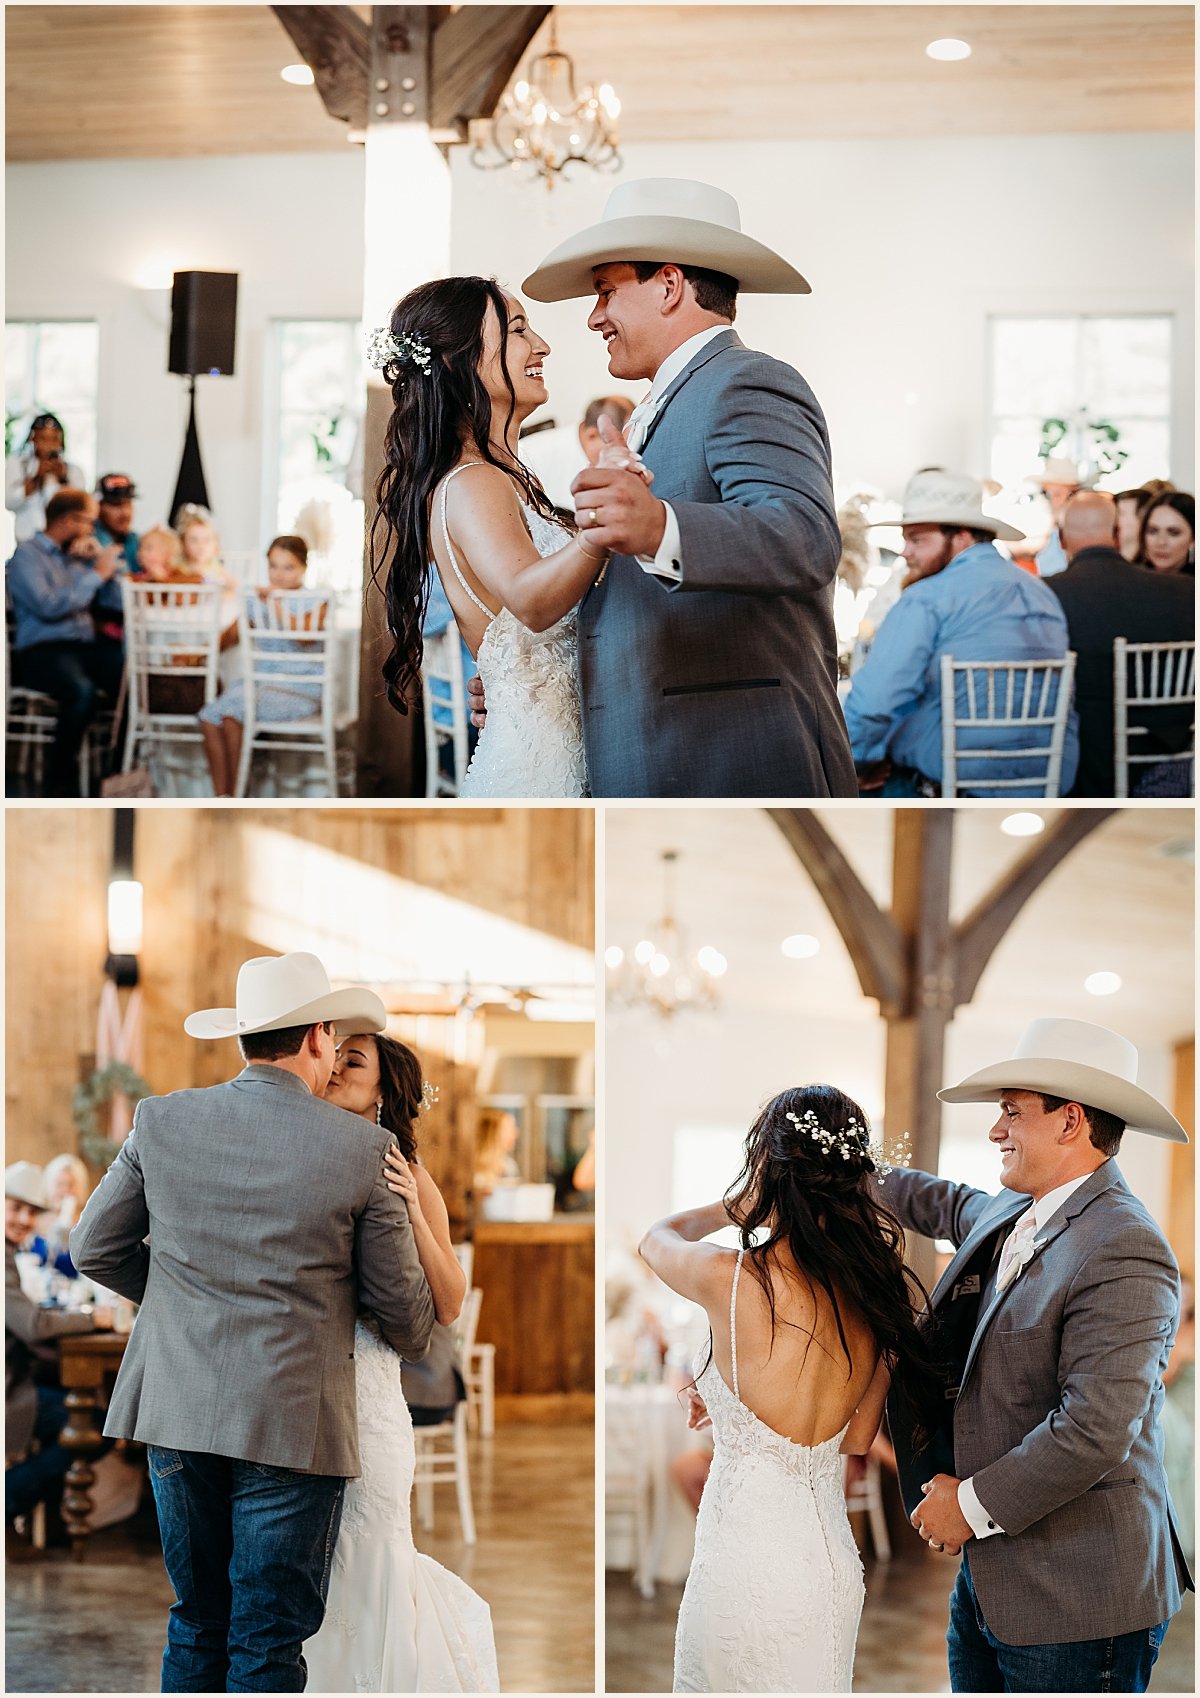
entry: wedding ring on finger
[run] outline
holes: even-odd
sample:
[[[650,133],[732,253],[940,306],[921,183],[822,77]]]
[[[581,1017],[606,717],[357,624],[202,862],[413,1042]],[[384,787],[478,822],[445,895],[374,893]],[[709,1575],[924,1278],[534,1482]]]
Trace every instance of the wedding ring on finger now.
[[[596,508],[588,508],[586,516],[586,524],[588,528],[593,528],[597,526],[598,522],[598,514]]]

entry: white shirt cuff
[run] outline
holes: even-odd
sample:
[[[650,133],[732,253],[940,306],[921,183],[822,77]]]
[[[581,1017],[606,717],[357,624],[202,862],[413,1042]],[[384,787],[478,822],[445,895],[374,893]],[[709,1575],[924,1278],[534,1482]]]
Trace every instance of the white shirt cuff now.
[[[990,1515],[980,1501],[974,1488],[972,1479],[968,1478],[960,1481],[957,1490],[958,1503],[964,1517],[971,1527],[975,1538],[983,1539],[1005,1531]]]
[[[663,502],[666,518],[663,537],[654,557],[636,556],[638,563],[646,573],[677,583],[682,581],[681,558],[681,542],[678,522],[670,504]]]

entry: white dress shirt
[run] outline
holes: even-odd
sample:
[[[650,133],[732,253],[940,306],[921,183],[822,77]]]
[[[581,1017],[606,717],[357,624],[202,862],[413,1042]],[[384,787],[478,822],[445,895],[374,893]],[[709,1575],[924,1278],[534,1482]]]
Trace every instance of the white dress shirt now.
[[[647,428],[668,388],[703,347],[717,335],[728,329],[730,325],[718,325],[700,332],[683,343],[666,358],[655,374],[649,393],[644,399],[654,410],[647,421]],[[666,520],[663,537],[654,557],[637,556],[638,562],[647,573],[675,583],[682,580],[681,543],[678,522],[670,504],[664,501]]]
[[[957,1492],[959,1506],[975,1537],[981,1539],[1005,1532],[990,1516],[975,1492],[971,1477],[960,1481]],[[1084,1174],[1050,1191],[1033,1204],[1034,1236],[1041,1232],[1050,1219],[1090,1174]]]

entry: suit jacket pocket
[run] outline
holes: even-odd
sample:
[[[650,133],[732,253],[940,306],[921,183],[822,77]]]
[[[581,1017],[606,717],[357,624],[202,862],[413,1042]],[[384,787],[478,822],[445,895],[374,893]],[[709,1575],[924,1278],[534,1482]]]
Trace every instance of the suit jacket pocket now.
[[[690,685],[669,686],[663,688],[662,693],[665,698],[735,691],[777,689],[781,688],[781,680],[777,678],[759,678],[757,679],[739,679]]]

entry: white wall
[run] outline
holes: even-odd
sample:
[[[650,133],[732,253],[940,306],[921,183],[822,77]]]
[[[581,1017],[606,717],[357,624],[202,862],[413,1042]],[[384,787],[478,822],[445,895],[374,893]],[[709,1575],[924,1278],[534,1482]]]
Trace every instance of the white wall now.
[[[492,272],[517,289],[539,258],[569,234],[598,218],[614,182],[648,175],[707,179],[738,197],[744,230],[778,247],[813,284],[811,298],[744,297],[737,320],[744,339],[794,363],[810,380],[829,417],[839,489],[866,481],[898,494],[914,467],[939,462],[981,474],[984,470],[985,319],[990,312],[1164,310],[1178,314],[1176,400],[1172,476],[1191,489],[1194,450],[1193,405],[1192,136],[1157,134],[857,141],[629,146],[621,179],[583,173],[548,192],[505,173],[481,175],[461,156],[455,160],[454,268]],[[585,331],[586,306],[578,301],[537,306],[533,321],[555,350],[547,369],[553,409],[560,423],[576,419],[589,399],[611,387],[599,338]]]
[[[198,426],[209,494],[226,549],[256,549],[273,526],[261,511],[264,447],[268,434],[266,360],[271,317],[358,317],[361,311],[363,235],[363,152],[347,145],[345,154],[81,162],[8,167],[6,315],[10,318],[94,318],[100,325],[98,471],[127,471],[141,491],[135,521],[140,529],[165,520],[178,471],[187,415],[185,379],[167,373],[170,272],[181,268],[239,272],[236,376],[197,381]],[[140,286],[156,276],[163,287]]]
[[[1180,134],[866,142],[851,141],[630,146],[623,176],[680,175],[706,178],[738,196],[746,230],[778,245],[814,284],[809,298],[745,297],[738,319],[745,338],[794,362],[810,379],[830,418],[839,486],[868,481],[898,493],[913,467],[931,461],[981,470],[984,447],[984,323],[989,311],[1162,309],[1177,313],[1179,386],[1172,475],[1191,488],[1193,445],[1191,200],[1192,138]],[[362,290],[363,154],[348,145],[345,154],[25,165],[8,169],[7,313],[11,317],[95,317],[101,325],[100,468],[127,470],[145,490],[139,522],[162,516],[173,491],[186,417],[184,381],[166,374],[169,295],[138,286],[149,270],[228,269],[240,272],[237,377],[199,382],[200,431],[210,492],[229,548],[255,548],[261,539],[262,458],[272,422],[266,414],[266,340],[271,316],[358,316]],[[453,268],[494,274],[515,287],[563,236],[598,217],[615,179],[583,172],[548,192],[505,173],[478,173],[460,148],[454,155]],[[539,306],[534,320],[555,348],[549,370],[554,412],[569,424],[592,396],[612,387],[598,339],[586,332],[582,302]],[[398,184],[394,205],[374,208],[377,217],[419,217]]]

